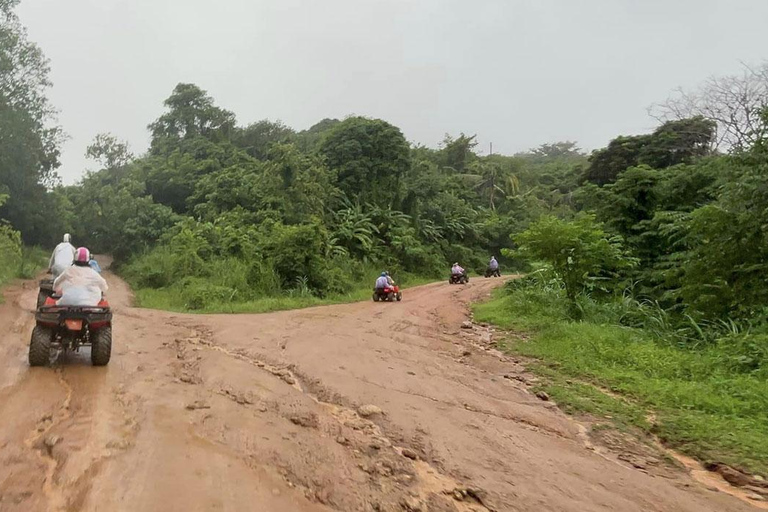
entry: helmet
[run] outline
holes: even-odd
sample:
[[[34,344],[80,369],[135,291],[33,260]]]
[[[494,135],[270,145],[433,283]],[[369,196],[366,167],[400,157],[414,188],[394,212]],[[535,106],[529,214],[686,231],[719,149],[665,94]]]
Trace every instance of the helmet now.
[[[454,266],[458,266],[459,264],[460,263],[456,262],[455,261]]]
[[[64,243],[68,243],[71,241],[71,237],[69,233],[65,233],[63,237],[63,241]]]
[[[389,272],[388,271],[384,271],[384,275],[389,276]]]
[[[87,266],[91,258],[90,253],[88,249],[84,247],[81,247],[76,250],[74,264],[82,266]]]
[[[388,275],[386,271],[385,271],[381,273],[381,277],[386,277]]]

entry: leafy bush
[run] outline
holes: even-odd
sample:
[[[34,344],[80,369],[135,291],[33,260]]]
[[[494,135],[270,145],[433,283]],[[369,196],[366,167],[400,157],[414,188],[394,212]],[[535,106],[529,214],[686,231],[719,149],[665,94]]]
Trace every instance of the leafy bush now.
[[[516,253],[521,257],[548,263],[564,285],[566,296],[574,302],[578,293],[594,289],[607,290],[618,275],[618,271],[631,267],[636,262],[623,251],[621,238],[607,234],[600,223],[596,222],[594,215],[580,214],[572,221],[566,221],[550,216],[543,217],[524,232],[513,237],[519,248]]]

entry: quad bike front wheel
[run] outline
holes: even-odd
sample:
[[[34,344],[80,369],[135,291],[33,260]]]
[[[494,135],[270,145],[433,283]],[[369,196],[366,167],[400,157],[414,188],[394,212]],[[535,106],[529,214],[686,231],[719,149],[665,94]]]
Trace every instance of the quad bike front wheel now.
[[[50,364],[51,344],[53,337],[53,331],[49,328],[39,326],[35,326],[33,330],[30,342],[29,353],[28,357],[30,366],[46,366]]]
[[[395,299],[395,295],[394,292],[389,292],[387,295],[387,301],[391,302]]]
[[[103,327],[91,333],[91,358],[93,366],[104,366],[109,363],[111,356],[112,336],[111,327]]]

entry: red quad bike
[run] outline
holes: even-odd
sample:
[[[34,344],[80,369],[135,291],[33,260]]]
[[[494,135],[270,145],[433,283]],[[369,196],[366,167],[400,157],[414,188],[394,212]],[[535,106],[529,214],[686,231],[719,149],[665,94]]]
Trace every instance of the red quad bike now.
[[[48,366],[61,351],[79,352],[81,346],[91,346],[91,361],[94,366],[104,366],[109,363],[111,355],[112,336],[111,331],[112,313],[108,302],[103,300],[96,306],[58,306],[54,297],[48,297],[42,306],[38,308],[35,316],[36,324],[32,333],[29,350],[29,362],[31,366]]]
[[[44,305],[45,301],[54,294],[53,289],[53,283],[54,281],[52,277],[47,277],[39,281],[39,290],[37,298],[37,302],[36,307],[39,308]]]
[[[402,300],[402,292],[399,291],[399,287],[396,285],[392,286],[388,286],[382,289],[375,289],[372,297],[375,302],[382,301],[388,301],[390,302],[395,300],[400,301]]]

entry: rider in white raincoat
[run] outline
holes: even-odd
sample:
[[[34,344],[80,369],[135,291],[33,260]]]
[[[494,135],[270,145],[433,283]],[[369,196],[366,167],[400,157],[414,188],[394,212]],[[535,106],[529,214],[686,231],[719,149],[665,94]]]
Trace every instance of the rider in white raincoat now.
[[[76,250],[74,265],[68,268],[54,281],[53,288],[62,297],[57,301],[57,305],[82,306],[97,306],[101,300],[103,293],[109,289],[106,282],[89,264],[91,258],[87,248],[81,247]]]
[[[75,255],[75,247],[70,242],[71,238],[69,234],[64,234],[63,241],[56,246],[51,256],[49,263],[49,270],[52,274],[54,278],[58,277],[66,268],[72,266]]]

